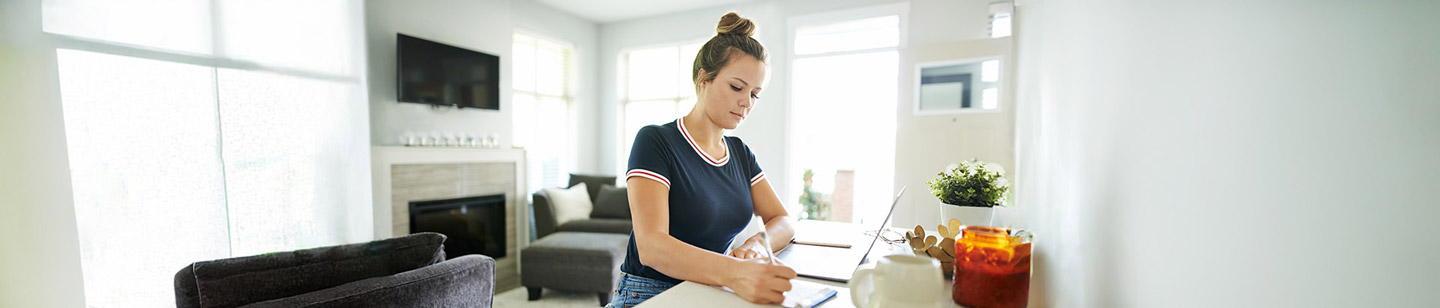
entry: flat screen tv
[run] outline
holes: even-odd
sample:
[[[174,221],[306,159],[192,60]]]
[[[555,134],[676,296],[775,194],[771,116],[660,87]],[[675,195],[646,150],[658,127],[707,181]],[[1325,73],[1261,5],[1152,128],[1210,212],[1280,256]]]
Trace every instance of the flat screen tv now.
[[[499,110],[499,57],[493,55],[444,44],[397,33],[398,83],[398,101],[402,102],[494,110]]]

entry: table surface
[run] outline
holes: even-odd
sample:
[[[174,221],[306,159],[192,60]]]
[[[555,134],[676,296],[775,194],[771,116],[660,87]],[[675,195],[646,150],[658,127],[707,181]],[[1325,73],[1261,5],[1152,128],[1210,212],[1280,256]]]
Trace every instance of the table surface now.
[[[779,305],[761,305],[748,302],[726,289],[694,282],[686,281],[655,296],[638,306],[642,308],[657,307],[782,307]],[[795,279],[804,283],[814,283],[827,286],[837,291],[836,297],[822,304],[820,308],[839,308],[854,307],[849,288],[844,283],[800,277]],[[910,254],[909,247],[904,244],[888,244],[882,241],[877,243],[871,257],[895,254]],[[941,285],[943,298],[937,299],[937,307],[959,307],[950,298],[953,281],[947,280]],[[832,230],[837,226],[832,222],[799,221],[796,225],[797,233],[806,228],[823,229]],[[865,244],[854,245],[851,249],[861,249]],[[872,261],[860,267],[874,267]],[[848,224],[856,230],[860,230],[858,225]],[[887,247],[891,249],[881,249]]]

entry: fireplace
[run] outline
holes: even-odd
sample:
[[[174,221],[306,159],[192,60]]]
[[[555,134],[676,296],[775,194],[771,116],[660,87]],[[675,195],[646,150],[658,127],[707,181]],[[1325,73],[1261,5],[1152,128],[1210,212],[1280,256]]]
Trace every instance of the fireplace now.
[[[469,254],[479,254],[498,259],[506,256],[506,233],[505,196],[500,194],[438,200],[416,201],[409,202],[409,219],[410,233],[429,232],[437,232],[447,236],[444,246],[447,259]]]
[[[529,237],[528,205],[525,189],[525,151],[521,149],[487,149],[432,147],[373,147],[371,152],[375,205],[372,217],[375,223],[374,236],[378,239],[389,238],[421,231],[411,226],[418,221],[411,218],[412,202],[494,195],[504,195],[503,215],[489,214],[494,218],[495,225],[503,226],[503,241],[492,242],[504,252],[477,252],[495,258],[495,290],[497,294],[520,286],[518,258]],[[450,233],[446,247],[454,248],[465,245],[457,241],[462,237]],[[463,215],[477,215],[478,205],[464,209]],[[446,251],[448,256],[457,257],[465,253],[478,253]],[[468,222],[465,231],[456,234],[469,234]],[[459,217],[467,220],[477,217]]]

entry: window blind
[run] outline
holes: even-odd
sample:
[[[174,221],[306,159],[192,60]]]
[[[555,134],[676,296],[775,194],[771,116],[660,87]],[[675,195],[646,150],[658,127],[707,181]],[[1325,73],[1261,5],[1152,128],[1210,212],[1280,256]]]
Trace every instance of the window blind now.
[[[93,307],[149,307],[173,305],[173,272],[191,262],[369,240],[372,235],[370,213],[368,106],[363,83],[363,4],[340,0],[291,2],[274,0],[220,1],[159,0],[155,1],[46,0],[43,7],[44,31],[56,41],[62,101],[87,304]]]

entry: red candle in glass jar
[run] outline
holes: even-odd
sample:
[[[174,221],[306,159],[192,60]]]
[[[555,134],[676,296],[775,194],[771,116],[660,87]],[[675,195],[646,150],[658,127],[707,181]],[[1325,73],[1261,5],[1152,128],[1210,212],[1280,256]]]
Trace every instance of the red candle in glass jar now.
[[[965,307],[978,308],[1018,308],[1027,306],[1030,275],[1031,243],[1027,237],[1011,236],[1009,229],[983,226],[965,226],[956,242],[956,250],[952,296],[954,302]]]

